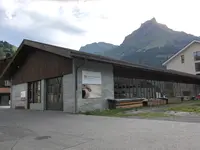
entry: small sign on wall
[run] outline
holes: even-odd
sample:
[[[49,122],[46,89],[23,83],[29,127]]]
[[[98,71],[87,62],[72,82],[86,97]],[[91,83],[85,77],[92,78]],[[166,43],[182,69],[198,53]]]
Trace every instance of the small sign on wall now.
[[[101,84],[101,72],[97,72],[87,71],[82,71],[82,84]]]
[[[26,91],[21,91],[21,98],[26,98]]]

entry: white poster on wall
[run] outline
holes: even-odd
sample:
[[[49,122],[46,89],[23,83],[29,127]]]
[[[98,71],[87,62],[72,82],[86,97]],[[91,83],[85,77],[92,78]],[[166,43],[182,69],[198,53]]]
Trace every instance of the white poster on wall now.
[[[101,72],[96,72],[86,71],[82,71],[82,97],[83,99],[94,98],[100,98],[101,96],[102,91],[101,87],[102,81],[101,76]]]
[[[87,71],[82,71],[82,84],[96,84],[94,85],[102,84],[101,77],[101,72],[97,72]]]
[[[26,96],[26,91],[21,91],[21,98],[25,98]]]

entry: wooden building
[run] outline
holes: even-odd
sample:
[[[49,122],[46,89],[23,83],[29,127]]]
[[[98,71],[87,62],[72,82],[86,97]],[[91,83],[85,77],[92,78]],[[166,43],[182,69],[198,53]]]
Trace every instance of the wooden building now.
[[[165,92],[164,83],[179,84],[188,84],[193,85],[194,89],[192,89],[194,93],[198,92],[200,81],[200,77],[194,75],[172,71],[152,68],[146,66],[142,66],[130,63],[101,56],[86,53],[55,46],[28,40],[24,40],[11,60],[3,71],[1,78],[7,80],[11,80],[11,108],[18,108],[40,110],[57,110],[72,113],[76,113],[82,111],[88,111],[98,109],[104,109],[108,107],[107,103],[107,99],[111,99],[118,98],[121,92],[125,93],[123,98],[142,97],[151,98],[156,97],[156,94]],[[172,96],[176,96],[173,93]]]
[[[10,95],[10,80],[4,80],[3,77],[0,81],[0,106],[7,106],[9,105]],[[2,73],[6,66],[7,66],[11,59],[11,57],[7,58],[5,58],[0,60],[0,73]]]

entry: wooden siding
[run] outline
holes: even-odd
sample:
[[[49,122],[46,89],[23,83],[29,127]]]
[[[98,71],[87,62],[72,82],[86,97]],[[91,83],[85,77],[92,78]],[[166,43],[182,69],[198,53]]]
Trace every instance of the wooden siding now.
[[[140,79],[152,80],[161,81],[177,82],[182,83],[200,84],[200,81],[197,79],[193,79],[188,77],[180,76],[176,74],[166,75],[165,74],[161,72],[157,72],[145,70],[141,70],[136,68],[129,68],[118,66],[114,66],[114,72],[113,72],[115,77],[133,78]]]
[[[0,60],[0,73],[1,75],[3,71],[8,64],[10,62],[11,58],[8,58]],[[0,80],[0,87],[5,87],[5,81],[2,77]]]
[[[16,85],[17,84],[23,83],[40,80],[43,79],[51,78],[68,74],[72,73],[72,59],[70,59],[60,56],[50,53],[43,51],[42,51],[35,49],[34,50],[32,49],[30,54],[28,55],[26,59],[21,66],[19,66],[17,71],[12,75],[12,84]]]

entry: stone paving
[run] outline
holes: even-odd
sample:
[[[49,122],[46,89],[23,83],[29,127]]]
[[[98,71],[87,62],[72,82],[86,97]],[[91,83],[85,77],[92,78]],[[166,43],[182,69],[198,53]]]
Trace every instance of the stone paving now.
[[[178,122],[170,121],[135,119],[104,117],[77,115],[71,115],[61,112],[45,111],[47,112],[18,110],[4,109],[0,109],[0,150],[118,150],[190,150],[200,150],[200,145],[199,141],[200,133],[200,127],[199,123]]]

